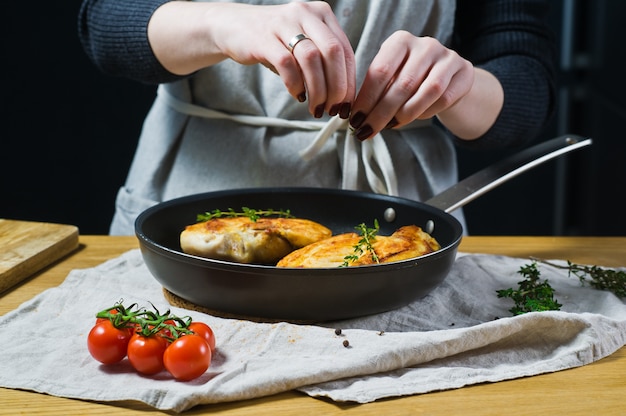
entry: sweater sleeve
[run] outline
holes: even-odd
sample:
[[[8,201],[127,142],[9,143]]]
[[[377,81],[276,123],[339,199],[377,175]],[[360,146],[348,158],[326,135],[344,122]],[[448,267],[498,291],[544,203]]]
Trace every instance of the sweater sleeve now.
[[[502,110],[494,125],[481,138],[472,141],[456,140],[459,145],[472,148],[496,148],[516,146],[524,144],[535,138],[545,126],[554,113],[555,101],[555,51],[554,38],[546,19],[549,6],[545,0],[458,0],[457,7],[455,34],[453,46],[458,52],[475,65],[489,71],[499,79],[504,91],[504,102]]]
[[[127,78],[148,84],[155,84],[174,81],[183,77],[171,73],[162,66],[155,56],[148,41],[147,30],[148,23],[154,11],[160,6],[171,0],[136,0],[130,1],[108,0],[84,0],[81,6],[78,18],[78,30],[80,40],[86,53],[93,63],[105,74]]]

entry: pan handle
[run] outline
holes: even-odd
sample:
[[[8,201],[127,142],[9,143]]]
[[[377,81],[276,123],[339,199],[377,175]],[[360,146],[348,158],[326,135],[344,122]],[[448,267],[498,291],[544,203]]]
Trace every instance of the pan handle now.
[[[506,158],[471,175],[425,202],[430,205],[449,213],[461,207],[494,188],[522,173],[558,156],[585,146],[592,144],[592,139],[574,135],[564,135],[533,146]]]

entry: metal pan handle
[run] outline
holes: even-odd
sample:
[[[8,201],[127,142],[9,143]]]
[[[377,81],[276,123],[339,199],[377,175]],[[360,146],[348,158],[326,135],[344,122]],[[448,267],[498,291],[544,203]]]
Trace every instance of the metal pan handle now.
[[[566,153],[592,144],[592,139],[574,135],[565,135],[541,143],[523,150],[471,175],[425,202],[430,205],[449,213],[461,207],[496,187],[524,172],[556,157]]]

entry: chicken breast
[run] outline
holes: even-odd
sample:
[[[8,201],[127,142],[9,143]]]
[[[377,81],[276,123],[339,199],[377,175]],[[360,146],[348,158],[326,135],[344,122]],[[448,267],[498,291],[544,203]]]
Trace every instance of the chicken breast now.
[[[181,248],[185,253],[209,258],[245,263],[253,263],[273,265],[280,259],[292,251],[331,236],[331,230],[316,222],[304,219],[284,218],[260,218],[254,221],[245,216],[228,218],[217,218],[187,226],[181,233],[180,238]]]
[[[308,268],[330,268],[344,265],[346,257],[356,254],[354,246],[358,246],[362,236],[355,233],[347,233],[334,236],[303,247],[288,254],[277,263],[277,267]],[[411,225],[400,228],[390,236],[383,236],[377,235],[372,242],[372,247],[378,258],[378,263],[385,263],[414,258],[441,249],[439,243],[432,237],[417,226]],[[363,252],[355,261],[349,261],[348,266],[357,266],[377,263],[372,257],[372,253],[362,246]]]

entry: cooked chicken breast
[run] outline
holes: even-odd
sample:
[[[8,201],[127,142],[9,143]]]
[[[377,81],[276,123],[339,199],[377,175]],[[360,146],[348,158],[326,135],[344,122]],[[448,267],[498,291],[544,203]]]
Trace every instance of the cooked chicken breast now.
[[[233,218],[217,218],[187,226],[181,233],[180,238],[181,247],[184,253],[210,258],[244,263],[275,264],[280,259],[292,251],[331,236],[332,231],[318,223],[304,219],[282,218],[263,218],[253,221],[247,217],[235,217]]]
[[[355,255],[355,246],[359,245],[360,236],[355,233],[347,233],[334,236],[303,247],[288,254],[278,262],[277,267],[308,268],[326,268],[339,267],[343,265],[347,256]],[[439,243],[432,237],[417,226],[411,225],[400,228],[390,236],[383,236],[377,235],[371,243],[380,263],[385,263],[417,257],[440,249]],[[362,247],[363,253],[354,261],[349,261],[348,266],[356,266],[376,263],[369,251]]]

